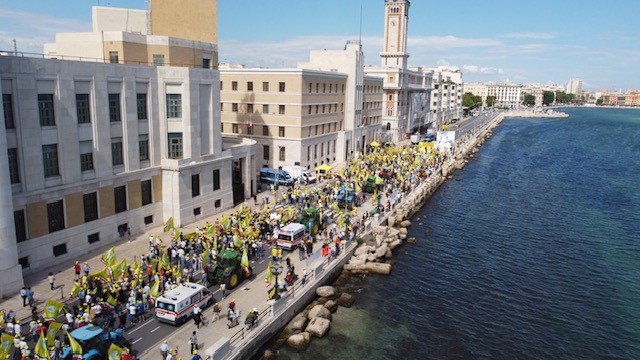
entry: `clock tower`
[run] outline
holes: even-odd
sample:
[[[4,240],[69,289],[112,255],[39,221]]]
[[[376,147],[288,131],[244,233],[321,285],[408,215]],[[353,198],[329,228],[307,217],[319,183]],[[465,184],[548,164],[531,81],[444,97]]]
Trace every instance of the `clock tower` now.
[[[408,22],[408,13],[410,5],[410,0],[385,0],[385,22],[384,45],[383,51],[381,55],[383,67],[406,68],[409,55],[406,51],[407,32]]]

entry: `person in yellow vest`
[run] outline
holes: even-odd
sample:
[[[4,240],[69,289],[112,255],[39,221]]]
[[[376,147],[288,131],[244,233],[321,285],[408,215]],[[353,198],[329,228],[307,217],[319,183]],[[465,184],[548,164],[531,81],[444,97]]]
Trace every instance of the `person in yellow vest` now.
[[[283,250],[282,248],[278,248],[277,253],[278,260],[281,261],[283,257]]]
[[[272,249],[271,253],[272,255],[272,259],[274,262],[277,261],[278,255],[278,250],[276,246],[275,245]]]

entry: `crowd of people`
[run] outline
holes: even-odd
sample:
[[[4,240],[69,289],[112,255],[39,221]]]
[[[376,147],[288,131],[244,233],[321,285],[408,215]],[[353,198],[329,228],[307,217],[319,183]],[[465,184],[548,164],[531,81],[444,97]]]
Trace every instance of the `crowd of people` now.
[[[59,358],[63,348],[69,345],[69,337],[63,333],[90,324],[103,328],[107,333],[116,332],[122,335],[127,327],[145,320],[157,297],[166,291],[186,282],[200,282],[205,286],[215,284],[209,276],[221,250],[232,249],[242,254],[242,267],[248,267],[250,261],[263,257],[268,247],[272,246],[282,225],[297,221],[306,209],[313,208],[319,211],[321,226],[299,250],[301,260],[313,253],[314,245],[321,250],[323,256],[338,256],[343,241],[355,238],[367,219],[378,212],[389,211],[402,199],[403,195],[434,172],[446,157],[433,149],[421,146],[405,147],[390,146],[371,149],[369,153],[348,161],[342,169],[333,173],[333,179],[315,187],[295,185],[283,191],[276,208],[266,204],[256,209],[243,205],[233,212],[189,233],[183,233],[168,220],[164,229],[170,236],[166,242],[158,236],[150,236],[148,252],[137,257],[131,262],[118,258],[114,247],[103,255],[104,268],[92,273],[88,263],[74,263],[75,282],[71,291],[71,299],[54,318],[45,318],[36,311],[31,290],[26,288],[21,293],[25,304],[34,306],[33,318],[26,330],[16,319],[14,311],[3,314],[3,340],[11,338],[13,348],[0,348],[0,355],[13,359],[34,357],[27,344],[28,339],[35,343],[44,333],[53,360]],[[339,203],[339,193],[349,187],[360,195],[373,181],[375,185],[373,191],[365,196],[375,205],[372,211],[358,214],[358,208]],[[285,274],[276,274],[275,284],[290,284],[300,277],[289,263]],[[48,325],[60,319],[63,324],[62,330],[51,340]],[[257,311],[252,310],[246,315],[252,327],[257,319]],[[163,357],[170,359],[176,354],[164,343]],[[235,309],[229,305],[228,320],[235,324]],[[276,253],[271,262],[283,261],[282,253]],[[222,297],[227,290],[221,284]],[[49,277],[52,288],[55,278]],[[221,313],[217,303],[215,307]]]

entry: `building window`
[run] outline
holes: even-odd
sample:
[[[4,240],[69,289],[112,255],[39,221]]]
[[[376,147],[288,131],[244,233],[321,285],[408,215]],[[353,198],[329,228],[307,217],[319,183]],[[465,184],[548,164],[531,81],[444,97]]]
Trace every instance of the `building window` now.
[[[118,93],[114,93],[116,94],[108,94],[109,110],[109,114],[110,122],[121,122],[120,94]]]
[[[66,243],[62,243],[64,244],[60,244],[53,247],[53,255],[56,257],[61,256],[67,254],[67,248]]]
[[[26,256],[19,259],[19,264],[20,264],[22,269],[25,269],[30,267],[29,261],[29,257],[27,256]]]
[[[279,161],[285,161],[285,147],[279,147]]]
[[[253,82],[247,82],[247,91],[253,91]]]
[[[314,144],[314,154],[313,158],[316,159],[317,159],[317,144]]]
[[[15,129],[15,125],[13,113],[12,98],[12,94],[3,94],[2,96],[4,113],[5,123],[5,128],[8,129]]]
[[[211,60],[206,58],[203,58],[202,61],[202,68],[207,69],[209,69],[210,68],[210,64]]]
[[[238,104],[236,103],[232,103],[232,112],[238,112]]]
[[[322,113],[324,114],[326,110],[326,105],[323,104],[322,107]]]
[[[119,60],[118,51],[110,51],[109,54],[109,59],[110,63],[119,63]]]
[[[269,160],[270,156],[270,149],[269,145],[263,145],[263,160]]]
[[[312,114],[312,105],[309,105],[308,108],[308,114]]]
[[[261,135],[265,136],[269,136],[269,128],[266,124],[264,127],[263,125],[263,134]]]
[[[285,127],[281,126],[279,128],[279,137],[284,137],[285,135]]]
[[[100,233],[96,233],[88,235],[87,239],[89,244],[92,244],[100,241],[99,234]]]
[[[52,233],[61,230],[65,228],[64,213],[63,201],[61,200],[55,202],[47,204],[47,211],[48,221],[49,233]]]
[[[20,182],[19,169],[17,153],[17,149],[15,148],[9,148],[8,150],[7,148],[8,155],[9,171],[11,184],[21,183]]]
[[[309,83],[308,86],[308,92],[311,93],[312,93],[312,87],[313,83]]]
[[[42,148],[43,158],[44,174],[45,178],[50,177],[58,176],[60,175],[59,171],[58,158],[57,144],[53,144],[49,145],[43,145]]]
[[[169,145],[168,150],[169,151],[168,156],[171,159],[181,159],[183,156],[183,133],[168,133],[168,141]]]
[[[123,154],[123,147],[122,140],[120,139],[112,139],[111,150],[112,148],[112,165],[114,166],[118,166],[123,165],[124,161]]]
[[[196,175],[192,175],[191,179],[192,191],[192,197],[195,197],[200,195],[200,183],[199,174],[194,174]]]
[[[138,95],[137,93],[137,116],[138,120],[147,120],[148,118],[147,101],[147,94],[143,93],[139,93]]]
[[[201,207],[196,207],[198,208],[194,208],[193,211],[194,216],[197,216],[201,214]]]
[[[124,186],[114,187],[114,195],[115,213],[119,213],[123,212],[127,210],[126,186],[122,185]]]
[[[223,81],[220,81],[220,89],[222,92],[223,88]]]
[[[77,119],[79,124],[87,123],[91,123],[90,109],[89,94],[76,94],[76,105]]]
[[[279,82],[279,92],[285,92],[285,82]]]
[[[269,82],[263,82],[262,85],[262,89],[264,92],[268,92],[269,90]]]
[[[323,91],[321,92],[326,93],[326,83],[323,83]]]
[[[213,169],[213,191],[219,190],[221,185],[220,180],[220,171],[219,169],[215,169],[214,171]]]
[[[27,240],[26,229],[25,215],[24,210],[16,210],[18,211],[14,211],[14,221],[16,234],[16,238],[18,243]]]
[[[254,108],[253,104],[247,104],[247,113],[252,113],[254,112]]]
[[[247,134],[249,135],[253,135],[253,127],[251,122],[250,121],[247,125]]]
[[[285,113],[285,105],[279,105],[279,114],[284,115]]]
[[[90,153],[86,153],[80,154],[81,167],[81,171],[89,171],[94,169],[93,157],[93,153],[92,152]]]
[[[152,182],[149,178],[149,180],[145,180],[141,181],[141,202],[142,206],[144,206],[152,203]]]
[[[221,199],[220,201],[219,199],[215,201],[214,204],[215,208],[220,208],[221,206]]]
[[[149,142],[148,138],[142,138],[142,135],[139,141],[139,159],[140,161],[144,161],[149,160]]]
[[[232,124],[232,133],[236,134],[240,133],[239,132],[238,124]]]
[[[165,61],[165,57],[164,54],[154,54],[152,55],[153,59],[153,66],[164,66]]]
[[[147,225],[152,224],[153,222],[153,215],[149,215],[149,216],[144,217],[144,224]]]
[[[310,161],[311,155],[311,146],[308,146],[307,149],[307,161]]]
[[[167,118],[181,118],[181,94],[167,94],[166,97],[167,114]]]
[[[319,93],[319,83],[316,83],[315,90],[316,93]]]
[[[233,81],[232,84],[232,89],[233,91],[237,91],[238,89],[238,85],[237,81]]]
[[[224,111],[224,103],[221,102],[220,105],[220,110],[221,112]]]
[[[267,104],[263,104],[262,107],[262,113],[264,114],[268,114],[269,112],[269,105]]]
[[[91,193],[83,194],[84,216],[85,222],[93,221],[98,219],[98,210],[97,195],[96,191]]]
[[[324,156],[324,143],[319,144],[321,145],[320,150],[320,155],[321,157]]]
[[[53,94],[38,94],[38,105],[40,121],[40,126],[55,126],[55,116],[53,98]]]

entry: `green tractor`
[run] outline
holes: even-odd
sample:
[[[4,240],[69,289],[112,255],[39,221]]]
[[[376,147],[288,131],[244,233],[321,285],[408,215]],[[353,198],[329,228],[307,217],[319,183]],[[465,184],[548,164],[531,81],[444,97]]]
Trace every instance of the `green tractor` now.
[[[224,283],[226,284],[226,289],[230,290],[234,288],[242,281],[251,277],[253,273],[252,267],[243,267],[241,264],[241,259],[242,255],[238,251],[227,249],[217,254],[215,264],[211,264],[208,276],[209,285],[216,285]]]
[[[305,225],[310,234],[310,235],[314,236],[320,231],[326,228],[327,219],[325,219],[325,215],[321,218],[319,209],[313,208],[306,208],[301,211],[298,220],[298,222]]]

